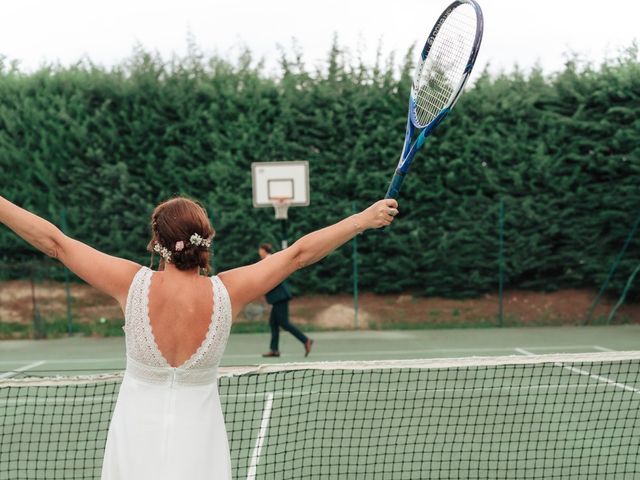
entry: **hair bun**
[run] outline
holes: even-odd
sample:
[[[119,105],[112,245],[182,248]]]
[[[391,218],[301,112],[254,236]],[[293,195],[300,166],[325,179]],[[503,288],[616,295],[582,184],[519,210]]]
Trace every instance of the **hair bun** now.
[[[183,197],[177,197],[160,204],[155,208],[151,218],[151,224],[152,238],[148,248],[151,251],[156,251],[160,253],[180,270],[190,270],[196,268],[203,268],[210,274],[210,253],[209,249],[214,232],[206,212],[203,207],[194,201]]]

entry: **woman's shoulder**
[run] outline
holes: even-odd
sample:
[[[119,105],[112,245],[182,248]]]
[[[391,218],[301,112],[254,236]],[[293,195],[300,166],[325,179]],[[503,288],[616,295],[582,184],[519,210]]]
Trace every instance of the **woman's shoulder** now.
[[[225,272],[219,272],[221,273],[209,276],[214,285],[222,288],[226,294],[230,296],[233,288],[233,284],[229,276],[225,275]]]

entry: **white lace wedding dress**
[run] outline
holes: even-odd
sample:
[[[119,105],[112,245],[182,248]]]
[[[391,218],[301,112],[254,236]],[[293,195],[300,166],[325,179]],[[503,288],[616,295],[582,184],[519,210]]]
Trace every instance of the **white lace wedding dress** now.
[[[148,314],[148,294],[153,271],[143,266],[136,274],[129,290],[125,315],[125,329],[127,362],[125,374],[109,429],[102,471],[102,480],[223,479],[232,479],[228,441],[217,386],[217,368],[228,339],[231,322],[231,305],[227,290],[219,277],[211,277],[214,302],[212,317],[206,337],[192,357],[179,367],[171,367],[160,351],[153,336]]]

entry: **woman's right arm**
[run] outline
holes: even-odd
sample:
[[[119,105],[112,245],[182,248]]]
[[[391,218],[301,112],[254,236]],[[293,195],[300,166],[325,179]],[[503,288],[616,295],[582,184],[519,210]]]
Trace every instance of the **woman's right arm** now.
[[[14,204],[0,195],[0,223],[5,225],[30,244],[50,257],[56,258],[77,275],[96,288],[116,299],[124,310],[129,286],[140,265],[134,262],[105,254],[77,240],[68,237],[50,222]]]
[[[238,268],[221,273],[219,277],[224,283],[231,297],[233,312],[235,316],[245,305],[268,292],[297,270],[317,262],[364,230],[383,227],[390,225],[397,214],[397,201],[393,199],[385,199],[375,203],[365,210],[359,213],[346,218],[335,224],[308,234],[298,240],[290,247],[274,254],[252,265]]]

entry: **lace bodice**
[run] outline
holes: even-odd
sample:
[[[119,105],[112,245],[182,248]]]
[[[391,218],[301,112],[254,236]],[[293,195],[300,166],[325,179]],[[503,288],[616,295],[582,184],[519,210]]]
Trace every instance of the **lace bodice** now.
[[[166,360],[158,348],[150,323],[148,305],[149,291],[153,270],[143,266],[136,274],[129,289],[125,314],[125,333],[127,356],[127,370],[148,380],[163,381],[168,378],[186,383],[207,383],[215,378],[216,371],[228,339],[232,318],[231,305],[228,293],[223,283],[217,276],[211,277],[214,302],[212,317],[204,340],[191,357],[179,367],[172,367]]]

